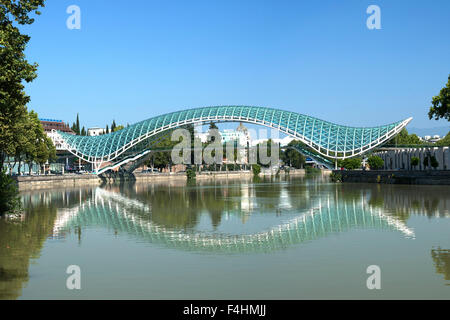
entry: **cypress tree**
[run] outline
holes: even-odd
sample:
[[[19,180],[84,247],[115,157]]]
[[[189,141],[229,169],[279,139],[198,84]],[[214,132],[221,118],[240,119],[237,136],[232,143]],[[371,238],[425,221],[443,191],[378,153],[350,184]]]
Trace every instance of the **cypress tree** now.
[[[76,125],[76,134],[79,135],[80,135],[80,124],[79,119],[79,115],[77,112]]]

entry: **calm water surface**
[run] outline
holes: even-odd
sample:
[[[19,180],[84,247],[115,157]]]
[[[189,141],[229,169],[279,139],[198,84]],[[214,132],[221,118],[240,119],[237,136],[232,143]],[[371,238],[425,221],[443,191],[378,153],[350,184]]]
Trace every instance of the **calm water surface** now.
[[[190,184],[175,182],[45,190],[21,193],[27,215],[20,221],[0,219],[0,299],[301,299],[417,299],[450,299],[450,188],[442,186],[407,186],[351,184],[331,184],[319,177],[307,178],[290,178],[285,179],[241,180],[220,180]],[[66,285],[66,267],[77,264],[81,269],[81,290],[67,290]],[[367,290],[368,265],[378,265],[381,269],[381,290]]]

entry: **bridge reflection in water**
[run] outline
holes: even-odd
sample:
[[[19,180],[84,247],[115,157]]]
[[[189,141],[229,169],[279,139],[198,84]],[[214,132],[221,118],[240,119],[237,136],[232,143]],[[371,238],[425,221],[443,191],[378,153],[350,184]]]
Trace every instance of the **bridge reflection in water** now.
[[[59,209],[53,232],[56,237],[74,228],[87,227],[103,227],[133,236],[148,242],[170,248],[192,251],[211,253],[248,253],[267,252],[286,249],[290,246],[314,240],[334,234],[348,231],[352,229],[374,229],[399,232],[405,237],[414,238],[414,231],[407,227],[403,221],[394,216],[385,214],[382,209],[369,205],[363,195],[344,201],[336,199],[329,193],[324,197],[309,200],[310,208],[294,208],[288,195],[284,195],[283,205],[295,211],[294,217],[283,221],[276,225],[254,233],[246,234],[234,234],[168,227],[154,221],[151,203],[147,204],[137,199],[130,198],[121,193],[112,192],[101,188],[94,189],[91,197],[68,209]],[[230,210],[228,214],[240,215],[242,210]]]

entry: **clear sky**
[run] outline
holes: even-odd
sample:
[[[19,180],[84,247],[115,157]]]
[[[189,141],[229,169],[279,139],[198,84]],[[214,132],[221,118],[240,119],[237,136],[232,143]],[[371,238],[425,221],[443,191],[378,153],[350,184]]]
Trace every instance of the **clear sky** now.
[[[73,122],[78,111],[83,126],[103,126],[115,119],[118,124],[132,123],[157,115],[186,108],[216,105],[244,105],[267,106],[303,113],[344,125],[369,126],[385,124],[413,116],[412,127],[432,127],[448,125],[447,121],[429,121],[427,115],[431,99],[445,84],[450,71],[450,1],[446,0],[364,0],[270,1],[230,0],[216,1],[82,0],[46,0],[46,6],[34,24],[22,29],[32,37],[27,50],[29,61],[39,63],[38,78],[26,88],[32,99],[29,107],[37,111],[42,118],[50,118]],[[81,30],[70,30],[66,27],[67,7],[74,4],[81,8]],[[381,8],[381,30],[368,30],[366,8],[373,3]]]

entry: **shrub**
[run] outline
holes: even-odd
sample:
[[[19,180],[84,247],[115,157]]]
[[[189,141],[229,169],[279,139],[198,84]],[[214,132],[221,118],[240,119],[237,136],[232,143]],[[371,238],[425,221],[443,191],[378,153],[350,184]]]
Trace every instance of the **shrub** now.
[[[429,157],[430,156],[426,156],[425,158],[424,156],[423,164],[425,169],[428,167],[429,163],[428,159]]]
[[[252,169],[253,173],[254,176],[258,176],[260,174],[261,170],[261,166],[257,164],[253,164],[255,165],[252,165]]]
[[[435,156],[431,156],[430,161],[431,166],[435,169],[439,166],[439,164]]]
[[[19,209],[20,209],[20,202],[18,194],[18,190],[17,185],[14,179],[13,179],[2,170],[0,172],[0,215],[6,213],[10,213]]]
[[[371,169],[375,170],[380,169],[383,167],[384,163],[383,159],[381,157],[377,156],[370,156],[368,159],[368,163]]]
[[[186,171],[187,179],[190,180],[197,178],[196,177],[196,173],[194,169],[190,168],[189,167]]]
[[[322,171],[318,168],[316,168],[309,166],[308,165],[305,169],[305,172],[308,174],[314,174],[319,173]]]
[[[411,166],[414,167],[415,167],[419,165],[419,161],[420,161],[418,157],[412,157],[411,160]]]
[[[356,169],[361,168],[361,158],[348,158],[350,159],[339,160],[338,162],[338,166],[341,167],[342,167],[348,170],[352,170]]]
[[[332,172],[330,175],[331,181],[334,182],[342,182],[342,174],[337,172]]]

